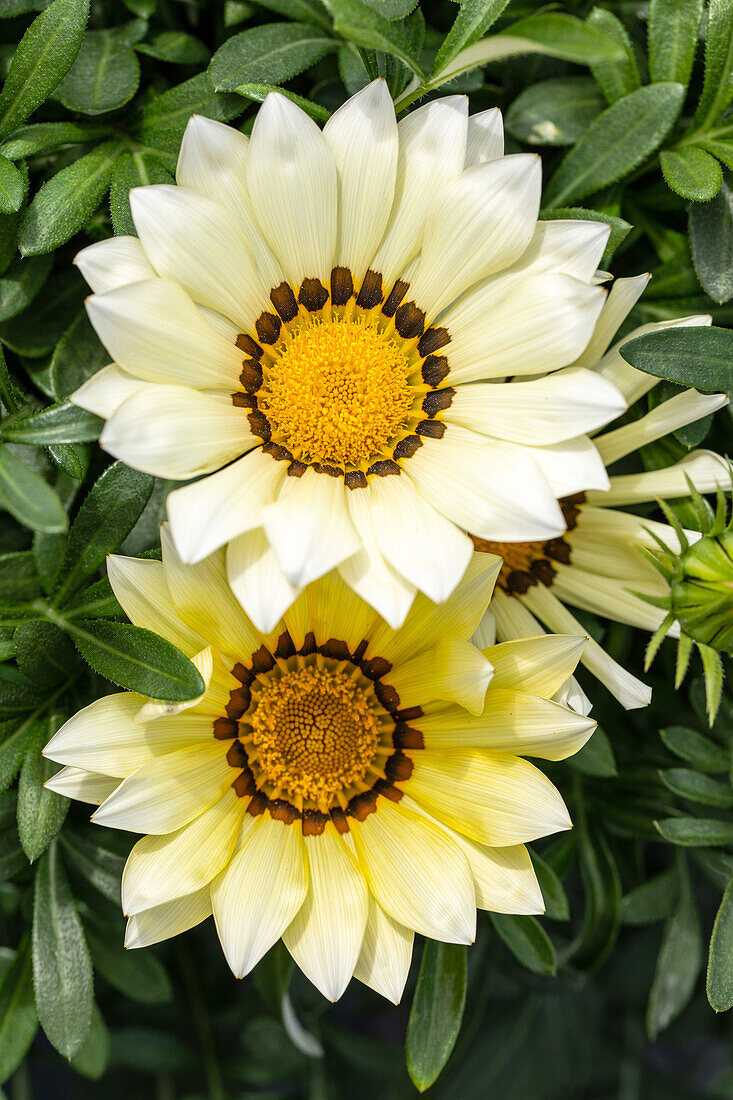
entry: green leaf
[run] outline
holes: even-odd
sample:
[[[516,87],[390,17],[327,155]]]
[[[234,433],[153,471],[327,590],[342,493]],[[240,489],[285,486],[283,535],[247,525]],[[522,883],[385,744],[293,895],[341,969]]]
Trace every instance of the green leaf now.
[[[702,964],[702,946],[698,915],[686,870],[681,876],[679,900],[676,910],[667,923],[650,994],[646,1017],[647,1031],[652,1040],[676,1018],[689,1002]]]
[[[12,161],[54,151],[64,146],[83,143],[110,136],[113,131],[111,126],[99,123],[75,122],[46,122],[27,125],[16,130],[0,147],[0,153]]]
[[[293,969],[293,960],[283,943],[279,939],[256,966],[252,974],[254,985],[265,1003],[275,1015],[280,1015],[284,996],[287,992]]]
[[[585,910],[583,926],[573,946],[572,960],[574,965],[581,969],[592,970],[598,968],[610,953],[617,937],[620,920],[621,885],[616,864],[606,838],[592,819],[588,819],[583,808],[578,820],[580,865],[585,897]]]
[[[25,190],[23,177],[10,160],[0,154],[0,213],[8,214],[18,211],[22,204]]]
[[[509,0],[467,0],[461,6],[459,13],[438,51],[432,71],[437,74],[447,67],[460,52],[478,40],[493,24],[507,6]]]
[[[208,68],[208,73],[217,91],[233,91],[242,84],[253,83],[279,84],[291,79],[337,48],[338,43],[315,26],[301,23],[276,23],[260,25],[230,37],[215,53]]]
[[[242,113],[243,105],[240,97],[216,93],[208,72],[203,72],[156,97],[144,107],[139,120],[132,130],[133,134],[146,144],[162,150],[177,153],[185,127],[192,114],[199,114],[215,120],[225,122]]]
[[[531,916],[517,916],[494,913],[489,913],[491,921],[502,940],[521,964],[534,973],[549,975],[556,974],[557,962],[554,946],[538,920]]]
[[[130,189],[149,184],[171,184],[175,182],[173,175],[168,170],[160,157],[147,152],[126,152],[120,157],[115,166],[111,181],[110,196],[110,209],[115,235],[137,235],[131,213],[129,195]]]
[[[0,983],[0,1083],[5,1082],[14,1072],[23,1060],[30,1047],[38,1027],[38,1020],[33,992],[30,944],[25,940],[18,949],[10,966],[5,972]]]
[[[674,123],[684,98],[684,86],[674,83],[660,83],[641,88],[620,100],[597,117],[574,148],[568,152],[550,181],[543,200],[548,205],[556,206],[576,201],[614,182],[633,170],[660,145]]]
[[[546,907],[545,916],[549,919],[561,921],[569,920],[570,916],[569,904],[565,890],[559,877],[549,863],[544,860],[537,852],[532,850],[530,854]]]
[[[0,507],[4,507],[17,519],[26,526],[32,529],[50,533],[63,531],[67,529],[68,518],[59,498],[51,486],[5,446],[0,445]]]
[[[110,1050],[110,1036],[96,1004],[94,1004],[90,1029],[86,1039],[77,1053],[71,1060],[71,1065],[75,1072],[91,1080],[98,1080],[103,1077],[108,1065]]]
[[[0,134],[5,135],[13,131],[40,106],[59,83],[73,63],[80,48],[89,11],[89,0],[55,0],[33,21],[16,49],[0,99]]]
[[[648,42],[650,75],[653,82],[673,81],[687,85],[689,81],[695,56],[703,8],[703,0],[651,0],[649,9]]]
[[[571,766],[584,774],[603,778],[614,778],[618,773],[612,747],[609,738],[601,728],[597,727],[590,739],[578,752],[567,760]]]
[[[424,75],[417,54],[404,29],[400,24],[390,22],[360,0],[323,0],[334,21],[334,31],[360,46],[381,51],[397,58],[422,80]],[[331,39],[331,48],[337,48],[338,43]]]
[[[68,857],[67,863],[73,875],[80,875],[102,895],[116,906],[120,906],[121,896],[121,879],[125,864],[126,858],[104,844],[109,842],[109,836],[95,827],[87,828],[84,832],[68,826],[63,832],[60,839],[64,850]]]
[[[733,1005],[733,878],[727,886],[717,913],[710,942],[707,976],[707,994],[710,1005],[717,1012],[728,1011]]]
[[[330,21],[327,16],[320,0],[256,0],[259,7],[263,7],[276,12],[290,21],[312,23],[328,31],[330,30]],[[246,14],[241,18],[247,18]]]
[[[34,358],[50,354],[68,326],[68,317],[76,314],[86,293],[85,285],[75,268],[54,274],[44,286],[44,294],[35,297],[33,310],[27,310],[0,325],[0,340],[19,355]]]
[[[137,90],[140,77],[140,69],[137,57],[132,47],[124,42],[114,30],[100,30],[87,32],[74,64],[56,91],[56,96],[67,109],[91,115],[95,115],[120,108],[132,98]]]
[[[678,768],[660,770],[660,776],[665,785],[678,796],[692,801],[722,809],[733,809],[733,789],[730,785],[719,782],[690,769]]]
[[[465,946],[425,940],[417,986],[411,1009],[406,1038],[407,1067],[412,1082],[420,1092],[425,1091],[438,1078],[454,1047],[460,1028],[465,1004],[467,976],[466,950]]]
[[[709,124],[721,116],[733,98],[733,6],[729,0],[708,0],[704,87],[694,119],[697,128],[701,130],[707,129]]]
[[[35,714],[23,720],[5,740],[0,743],[0,792],[5,791],[15,777],[21,766],[24,755],[30,740],[37,729],[37,719]]]
[[[182,64],[205,64],[209,58],[209,50],[199,39],[189,34],[178,31],[165,31],[156,35],[151,42],[138,44],[136,48],[138,52],[166,62]]]
[[[149,631],[132,625],[98,620],[64,620],[63,624],[82,655],[95,671],[119,686],[152,698],[174,702],[191,700],[204,692],[204,683],[197,669],[181,652],[170,643]]]
[[[649,374],[703,390],[722,391],[733,388],[733,330],[702,326],[698,327],[684,327],[655,331],[625,342],[620,349],[622,357],[633,366]]]
[[[621,53],[618,60],[591,63],[591,72],[601,88],[608,103],[612,104],[638,89],[641,83],[636,61],[628,32],[618,17],[603,8],[594,8],[588,18],[588,25],[603,31],[618,43]]]
[[[659,733],[664,744],[671,752],[702,770],[717,773],[727,771],[731,764],[731,754],[708,737],[688,728],[675,726],[662,729]]]
[[[695,146],[683,146],[676,151],[670,150],[660,152],[660,161],[665,180],[672,189],[683,198],[698,202],[707,202],[717,194],[721,186],[723,178],[721,166],[710,154]]]
[[[5,601],[10,600],[29,601],[42,594],[39,577],[36,569],[33,552],[29,551],[22,551],[0,555],[0,600]]]
[[[66,330],[54,349],[49,370],[49,376],[53,393],[60,398],[69,396],[89,378],[109,362],[109,355],[94,331],[85,312],[81,312]]]
[[[507,130],[518,139],[532,145],[572,145],[580,138],[587,127],[603,108],[603,100],[594,81],[587,77],[565,77],[560,79],[543,81],[527,88],[519,94],[508,110],[505,122]]]
[[[18,256],[13,261],[0,281],[0,322],[10,319],[26,309],[34,299],[47,279],[53,264],[53,257],[49,255],[24,259]]]
[[[79,1051],[89,1032],[91,1021],[93,998],[93,980],[91,962],[74,901],[59,858],[56,845],[52,844],[51,848],[40,860],[36,874],[33,911],[33,979],[39,1019],[49,1041],[65,1058],[71,1058]]]
[[[173,996],[172,986],[165,969],[158,959],[150,952],[126,950],[120,937],[119,942],[105,930],[104,934],[87,927],[86,936],[95,969],[114,987],[134,1002],[153,1005],[169,1003]]]
[[[725,179],[719,191],[711,201],[703,205],[692,205],[689,214],[689,224],[693,261],[697,275],[704,289],[714,301],[722,304],[733,298],[733,192]]]
[[[26,211],[21,227],[19,246],[22,255],[35,255],[52,251],[65,243],[79,231],[97,208],[109,185],[114,165],[122,149],[121,143],[114,140],[98,145],[94,150],[58,172],[37,193]]]
[[[622,898],[620,910],[621,923],[634,926],[645,925],[658,922],[670,916],[676,904],[679,893],[679,876],[675,869],[670,869],[635,888]]]
[[[602,212],[576,207],[563,208],[559,207],[551,209],[542,209],[539,214],[539,220],[571,219],[600,221],[610,226],[610,236],[601,263],[607,263],[613,254],[626,237],[632,228],[631,224],[618,217]]]
[[[662,837],[674,844],[687,847],[702,847],[717,846],[733,844],[733,823],[719,820],[688,817],[673,817],[655,821],[655,825]]]
[[[235,89],[236,93],[241,95],[255,102],[262,103],[270,92],[276,91],[295,103],[312,118],[320,122],[325,122],[330,118],[331,112],[323,106],[294,93],[275,85],[265,84],[242,84]]]
[[[41,856],[63,825],[71,800],[42,786],[58,769],[56,765],[42,756],[42,748],[61,725],[61,720],[55,718],[44,724],[26,754],[20,774],[18,789],[17,816],[18,833],[23,850],[31,864]]]
[[[103,425],[103,419],[65,400],[29,416],[7,422],[2,430],[2,438],[8,442],[47,445],[65,443],[97,441]]]
[[[13,645],[18,666],[30,681],[43,683],[45,687],[54,687],[70,679],[79,669],[78,657],[72,644],[66,635],[55,625],[40,619],[34,619],[16,626],[13,636]]]

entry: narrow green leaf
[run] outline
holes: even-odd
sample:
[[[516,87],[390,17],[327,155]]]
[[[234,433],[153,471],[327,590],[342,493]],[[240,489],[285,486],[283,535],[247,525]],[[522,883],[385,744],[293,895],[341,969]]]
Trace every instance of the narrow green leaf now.
[[[102,1078],[108,1066],[110,1051],[110,1036],[96,1004],[94,1004],[90,1029],[86,1039],[77,1053],[71,1060],[71,1065],[76,1073],[82,1076],[95,1081]]]
[[[731,756],[729,752],[708,737],[688,728],[675,726],[662,729],[659,733],[664,744],[671,752],[702,770],[717,773],[726,772],[731,765]]]
[[[733,844],[733,823],[720,820],[688,817],[674,817],[655,821],[655,825],[658,831],[665,839],[677,845],[688,847],[722,846]]]
[[[613,104],[592,123],[575,147],[568,152],[550,181],[544,197],[545,204],[555,206],[574,202],[614,182],[634,169],[661,144],[677,118],[684,96],[684,86],[676,83],[660,83],[641,88]]]
[[[271,84],[255,84],[251,83],[241,85],[236,88],[235,92],[255,102],[262,103],[270,92],[275,91],[283,95],[295,103],[311,117],[317,121],[324,122],[330,118],[331,112],[323,106],[287,90]]]
[[[242,113],[243,105],[240,97],[215,92],[209,73],[203,72],[157,96],[144,107],[138,121],[132,128],[132,133],[146,144],[162,150],[177,153],[185,127],[192,114],[196,113],[215,120],[225,122]]]
[[[412,1082],[420,1092],[425,1091],[438,1078],[454,1047],[460,1028],[465,1004],[467,975],[466,947],[426,940],[424,946],[417,986],[411,1009],[406,1040],[407,1067]]]
[[[711,298],[721,304],[733,298],[733,191],[725,180],[716,196],[709,203],[692,205],[689,214],[689,224],[692,252],[695,269],[701,284]]]
[[[33,979],[39,1019],[49,1042],[67,1059],[78,1052],[87,1037],[91,1022],[93,998],[93,980],[91,962],[74,901],[59,858],[56,844],[40,860],[36,874],[33,913]]]
[[[21,227],[19,246],[22,255],[35,255],[52,251],[68,241],[82,227],[98,206],[109,185],[114,165],[123,147],[116,140],[100,144],[91,152],[61,170],[41,187],[26,211]]]
[[[86,312],[82,311],[66,330],[54,350],[49,370],[52,392],[59,398],[68,397],[89,378],[109,362],[109,355],[94,331],[88,319]]]
[[[460,52],[481,38],[493,24],[507,6],[509,0],[467,0],[461,6],[460,11],[437,53],[433,69],[434,74],[441,73]]]
[[[135,51],[121,39],[112,29],[87,32],[74,64],[58,87],[55,96],[67,109],[91,115],[95,115],[119,108],[129,101],[136,92],[140,77],[140,67]]]
[[[254,984],[261,997],[275,1015],[280,1015],[284,996],[287,993],[293,969],[293,959],[281,940],[276,942],[256,966],[252,974]]]
[[[728,1011],[733,1005],[733,878],[727,886],[717,913],[710,942],[707,976],[707,994],[710,1005],[717,1012]]]
[[[646,373],[684,385],[710,391],[724,391],[733,388],[733,330],[702,326],[675,328],[651,332],[624,343],[620,349],[622,357],[633,366]]]
[[[703,0],[651,0],[649,9],[648,42],[650,75],[653,82],[675,81],[686,85],[689,81],[695,56],[703,8]]]
[[[46,122],[26,125],[18,129],[5,141],[0,146],[0,154],[11,160],[17,160],[51,152],[64,146],[83,143],[110,136],[113,131],[111,126],[101,123],[71,122]]]
[[[617,937],[620,919],[621,884],[615,861],[606,838],[592,819],[587,819],[584,810],[578,820],[580,865],[585,895],[585,912],[583,926],[573,946],[572,962],[576,967],[589,970],[597,969],[610,953]]]
[[[103,425],[103,420],[66,400],[24,418],[7,422],[2,431],[2,436],[7,442],[46,445],[66,443],[97,441]]]
[[[698,105],[694,120],[698,129],[703,130],[722,115],[733,98],[733,6],[729,0],[709,0],[707,14],[705,69],[703,92]]]
[[[63,825],[70,803],[70,799],[45,788],[43,784],[58,770],[56,765],[42,756],[43,747],[60,726],[61,721],[57,716],[44,724],[27,751],[20,774],[18,787],[17,820],[19,839],[28,859],[32,864],[41,856]]]
[[[679,875],[675,869],[670,869],[635,888],[622,898],[620,912],[622,924],[635,926],[651,924],[669,918],[676,904],[679,894]]]
[[[505,122],[507,130],[516,138],[531,145],[572,145],[580,138],[588,126],[604,107],[603,99],[594,81],[590,78],[581,76],[542,81],[527,88],[518,95],[507,112]]]
[[[531,850],[530,855],[543,897],[545,905],[545,916],[549,919],[560,921],[570,920],[570,912],[568,900],[565,890],[559,877],[549,863],[545,860],[535,851]]]
[[[199,39],[189,34],[178,31],[165,31],[155,35],[151,42],[138,44],[136,48],[138,52],[169,63],[186,64],[205,64],[209,58],[209,50]]]
[[[652,1040],[680,1014],[691,998],[702,964],[702,945],[698,915],[686,870],[681,876],[679,900],[676,911],[668,921],[657,963],[647,1009],[647,1032]]]
[[[584,774],[604,778],[612,778],[618,774],[616,763],[609,738],[601,728],[597,727],[590,739],[581,749],[567,761],[571,766]]]
[[[34,619],[20,624],[15,630],[13,636],[14,651],[18,666],[27,678],[32,682],[43,683],[45,688],[52,688],[70,679],[79,670],[79,659],[69,638],[55,625],[40,619]]]
[[[5,791],[15,777],[20,768],[29,743],[38,727],[38,720],[35,714],[18,723],[15,719],[16,727],[0,744],[0,792]]]
[[[660,770],[660,776],[665,785],[678,796],[688,800],[722,809],[733,809],[733,788],[728,784],[719,782],[690,769],[678,768]]]
[[[26,309],[34,299],[47,279],[53,263],[53,257],[49,255],[24,259],[18,256],[10,265],[5,274],[0,280],[0,322],[8,320]]]
[[[153,698],[175,702],[193,699],[204,692],[204,683],[197,669],[178,649],[152,632],[132,625],[98,620],[65,620],[64,625],[82,655],[97,672],[119,686]]]
[[[360,0],[323,0],[334,21],[334,31],[361,46],[381,51],[397,58],[422,80],[424,76],[417,53],[400,23],[390,22]],[[331,48],[337,48],[337,43],[331,39]]]
[[[330,22],[322,5],[319,0],[255,0],[258,6],[275,12],[283,16],[289,21],[298,22],[312,23],[326,30],[330,30]],[[250,8],[247,14],[243,15],[242,19],[247,18],[253,9]]]
[[[63,848],[68,857],[67,862],[72,875],[80,875],[102,895],[118,907],[121,900],[121,879],[125,864],[125,857],[105,845],[110,839],[104,832],[94,827],[88,828],[83,831],[69,825],[63,832],[60,839]]]
[[[490,917],[495,929],[505,944],[521,964],[534,973],[550,975],[556,973],[557,963],[554,946],[539,921],[533,916],[518,916],[490,913]]]
[[[63,531],[67,528],[68,517],[57,495],[48,483],[5,446],[0,445],[0,507],[4,507],[17,519],[26,526],[32,529],[50,533]]]
[[[0,1084],[6,1081],[14,1072],[23,1060],[30,1047],[38,1027],[38,1019],[33,992],[30,944],[26,939],[19,947],[10,966],[5,972],[0,983]]]
[[[17,212],[22,204],[24,196],[24,183],[22,175],[10,160],[0,154],[0,213],[8,214]]]
[[[721,166],[710,154],[695,146],[684,146],[676,151],[670,150],[660,152],[660,161],[666,183],[683,198],[698,202],[707,202],[717,194],[720,189],[723,178]]]
[[[157,958],[150,952],[125,950],[121,936],[119,940],[110,936],[107,929],[96,931],[87,926],[86,936],[94,967],[112,986],[134,1002],[153,1005],[169,1003],[173,996],[172,986],[166,970]]]
[[[52,275],[44,285],[44,293],[34,297],[34,308],[23,312],[0,325],[0,338],[14,353],[29,358],[43,357],[50,354],[68,326],[69,316],[75,316],[88,291],[79,273],[74,269],[61,271]],[[34,381],[42,388],[41,381],[34,375]],[[33,364],[26,364],[26,369],[31,373]]]
[[[617,60],[591,63],[591,72],[601,88],[608,103],[612,104],[638,89],[641,83],[637,65],[629,35],[624,25],[618,17],[603,8],[594,8],[587,20],[589,25],[603,31],[618,43],[621,53]]]
[[[313,25],[298,23],[273,23],[251,28],[231,37],[216,51],[209,66],[208,73],[217,91],[233,91],[242,84],[253,83],[279,84],[291,79],[337,48],[338,43]]]
[[[129,193],[133,188],[151,184],[171,184],[175,182],[173,175],[167,169],[164,161],[158,156],[145,152],[125,152],[118,160],[113,171],[110,190],[110,209],[115,235],[137,235],[130,208]]]
[[[12,132],[41,104],[59,83],[73,63],[80,48],[89,11],[89,0],[55,0],[33,21],[16,49],[0,99],[0,133],[4,135]]]
[[[541,51],[570,61],[587,64],[614,60],[622,57],[622,51],[617,42],[603,30],[595,28],[571,16],[559,13],[548,12],[529,16],[513,24],[501,33],[501,37],[518,37],[529,41],[542,48]]]

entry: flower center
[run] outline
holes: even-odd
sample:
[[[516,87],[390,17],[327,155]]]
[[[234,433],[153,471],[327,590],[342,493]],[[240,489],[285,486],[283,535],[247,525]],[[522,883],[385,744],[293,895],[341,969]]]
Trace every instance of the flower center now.
[[[293,798],[311,801],[320,806],[330,804],[337,793],[358,783],[364,778],[377,753],[379,734],[373,694],[355,683],[342,672],[307,666],[266,684],[253,713],[246,719],[252,730],[249,739],[253,750],[249,756],[267,784]]]
[[[331,321],[313,323],[297,332],[284,346],[273,363],[265,368],[262,387],[258,397],[259,406],[272,424],[272,440],[287,447],[302,462],[357,466],[375,457],[389,454],[389,447],[408,419],[414,396],[408,381],[410,369],[407,358],[393,340],[381,334],[376,328],[360,322]]]

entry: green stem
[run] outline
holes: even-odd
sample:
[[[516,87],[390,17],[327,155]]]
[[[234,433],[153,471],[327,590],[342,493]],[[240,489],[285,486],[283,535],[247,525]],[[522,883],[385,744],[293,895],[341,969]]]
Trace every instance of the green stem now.
[[[198,977],[189,948],[184,942],[177,945],[178,963],[184,987],[189,1004],[201,1052],[207,1085],[207,1100],[227,1100],[224,1089],[215,1046],[212,1028],[205,1002],[202,995]]]

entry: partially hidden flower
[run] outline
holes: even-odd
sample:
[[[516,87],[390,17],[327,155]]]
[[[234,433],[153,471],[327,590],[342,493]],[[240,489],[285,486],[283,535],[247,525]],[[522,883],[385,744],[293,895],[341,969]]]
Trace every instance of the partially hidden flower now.
[[[607,619],[651,631],[657,631],[666,614],[644,598],[660,599],[669,594],[668,584],[643,552],[659,552],[659,540],[676,553],[682,548],[674,527],[628,510],[655,501],[689,496],[691,485],[703,494],[730,483],[727,461],[712,451],[695,450],[670,467],[636,472],[610,473],[609,488],[569,495],[559,500],[568,530],[558,538],[509,545],[475,538],[476,547],[505,558],[488,616],[500,640],[536,634],[542,624],[551,631],[579,632],[583,629],[570,608],[579,608]],[[591,339],[576,364],[615,384],[639,416],[592,439],[600,456],[608,468],[668,434],[723,407],[729,401],[725,394],[705,395],[689,388],[643,412],[642,401],[661,380],[629,366],[619,351],[625,342],[649,331],[674,326],[711,324],[709,315],[697,315],[640,326],[609,347],[614,335],[643,291],[649,275],[615,281]],[[650,688],[619,664],[591,638],[580,660],[628,710],[649,704]],[[670,617],[664,628],[678,638],[679,626]],[[700,538],[696,532],[686,532],[689,539]]]
[[[503,156],[502,118],[496,109],[468,117],[465,96],[434,100],[398,122],[385,82],[375,80],[335,113],[322,130],[284,95],[270,93],[255,119],[251,139],[231,127],[195,116],[184,133],[175,186],[155,185],[132,190],[131,207],[137,235],[94,243],[76,261],[95,293],[87,303],[90,320],[114,361],[77,390],[72,401],[107,419],[100,444],[131,466],[174,480],[201,479],[169,494],[168,511],[173,539],[184,561],[196,563],[226,543],[229,582],[253,623],[268,631],[305,585],[333,568],[395,628],[403,621],[417,590],[440,602],[455,588],[473,552],[469,532],[492,541],[545,540],[561,536],[566,523],[557,497],[608,487],[605,468],[588,435],[624,409],[624,397],[604,375],[571,365],[587,345],[607,294],[596,271],[607,242],[608,227],[595,221],[539,221],[541,162],[535,154]]]
[[[194,566],[183,564],[164,528],[162,562],[112,557],[108,574],[117,597],[134,624],[157,631],[194,659],[206,682],[205,694],[189,703],[171,705],[125,692],[97,700],[70,719],[45,747],[46,756],[65,765],[46,785],[59,792],[98,805],[93,821],[146,835],[131,849],[122,880],[122,907],[128,916],[127,947],[139,947],[171,937],[213,915],[226,958],[236,976],[244,976],[281,936],[303,973],[331,1000],[340,997],[352,975],[397,1002],[407,978],[414,932],[446,942],[469,943],[475,938],[476,908],[523,914],[543,911],[542,898],[525,843],[572,826],[563,800],[548,778],[524,756],[561,760],[583,746],[596,724],[551,699],[572,675],[585,639],[549,635],[479,649],[468,641],[485,613],[500,562],[476,553],[451,599],[438,605],[418,595],[402,629],[394,631],[335,574],[311,584],[268,635],[254,628],[227,585],[223,550]]]

